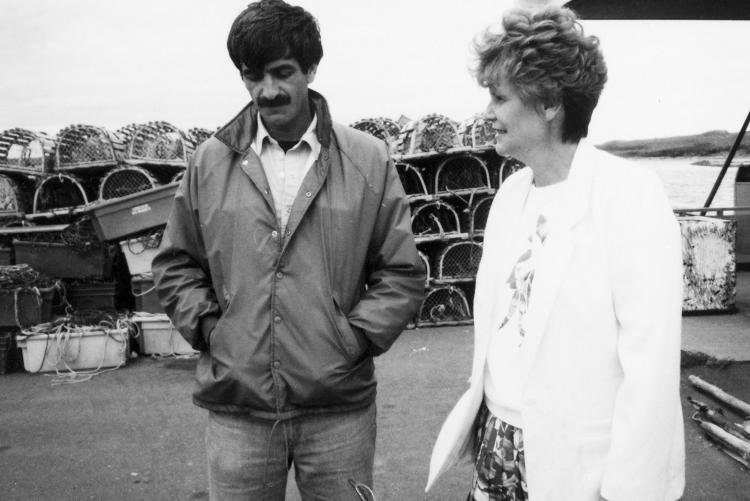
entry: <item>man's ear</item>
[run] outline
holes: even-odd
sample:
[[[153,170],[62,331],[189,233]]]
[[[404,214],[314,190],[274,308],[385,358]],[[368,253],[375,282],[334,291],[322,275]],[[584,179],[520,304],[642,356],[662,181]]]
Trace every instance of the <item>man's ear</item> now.
[[[308,85],[309,84],[310,84],[314,81],[316,74],[317,69],[317,65],[315,64],[310,66],[308,70],[306,76]]]

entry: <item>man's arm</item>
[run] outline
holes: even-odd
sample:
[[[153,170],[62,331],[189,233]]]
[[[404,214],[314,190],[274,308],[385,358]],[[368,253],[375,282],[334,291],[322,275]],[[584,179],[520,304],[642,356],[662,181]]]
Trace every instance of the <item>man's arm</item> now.
[[[198,217],[197,203],[199,186],[197,180],[196,165],[202,155],[196,152],[177,191],[164,234],[162,248],[152,261],[152,269],[155,285],[163,308],[181,334],[193,348],[203,351],[208,350],[208,338],[220,315],[220,309],[211,282],[205,247]]]
[[[374,356],[385,352],[397,338],[410,320],[414,318],[423,300],[426,270],[418,255],[411,227],[411,215],[409,205],[393,162],[389,159],[385,165],[386,173],[381,202],[368,251],[366,272],[368,289],[349,315],[349,321],[355,327],[361,329],[371,343],[371,351]]]

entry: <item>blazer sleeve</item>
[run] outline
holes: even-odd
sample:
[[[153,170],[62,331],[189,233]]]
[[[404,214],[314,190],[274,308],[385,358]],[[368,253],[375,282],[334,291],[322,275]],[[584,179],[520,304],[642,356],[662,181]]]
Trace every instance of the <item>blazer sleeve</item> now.
[[[383,152],[385,174],[383,178],[382,195],[367,255],[367,289],[348,317],[352,326],[361,329],[371,343],[370,350],[372,355],[378,355],[390,348],[410,320],[414,318],[422,302],[424,295],[426,272],[423,262],[418,255],[411,227],[411,214],[408,201],[394,165],[387,153]]]
[[[215,325],[220,314],[220,308],[213,288],[202,234],[200,227],[198,209],[199,185],[197,173],[197,164],[203,156],[199,150],[193,157],[177,191],[164,233],[162,247],[152,262],[152,270],[156,289],[162,306],[178,330],[193,348],[203,351],[208,350],[208,336]]]
[[[684,475],[684,443],[682,413],[679,399],[682,290],[682,253],[679,227],[658,178],[649,171],[638,172],[637,183],[620,183],[606,219],[606,243],[609,256],[613,300],[618,330],[617,350],[623,373],[623,379],[616,396],[610,450],[605,465],[601,493],[609,501],[640,499],[666,499],[668,487],[676,475]],[[682,463],[675,469],[675,457],[681,457]]]

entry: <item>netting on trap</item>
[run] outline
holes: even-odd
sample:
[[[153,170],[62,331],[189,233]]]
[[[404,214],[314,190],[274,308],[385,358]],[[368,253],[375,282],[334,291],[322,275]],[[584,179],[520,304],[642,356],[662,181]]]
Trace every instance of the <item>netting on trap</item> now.
[[[428,194],[428,189],[420,169],[413,165],[403,162],[396,162],[395,166],[405,192],[407,196],[413,197],[424,196]]]
[[[425,267],[426,273],[426,284],[429,284],[430,280],[432,276],[431,270],[430,261],[426,254],[421,251],[418,251],[418,255],[421,260],[422,260]]]
[[[53,166],[55,143],[53,139],[45,134],[20,128],[14,128],[0,132],[0,171],[13,173],[34,174],[40,175],[50,171]]]
[[[196,147],[207,139],[213,135],[213,132],[205,128],[196,127],[188,130],[187,135],[188,139],[193,143],[194,147]]]
[[[18,182],[5,175],[0,175],[0,211],[21,212],[27,212],[27,206],[28,196],[22,189]]]
[[[126,126],[123,130],[129,137],[126,158],[128,163],[152,165],[185,167],[195,148],[192,140],[182,131],[176,127],[164,121],[156,121],[134,126]]]
[[[484,118],[482,113],[475,115],[462,123],[459,128],[461,143],[465,146],[473,148],[480,148],[485,146],[489,146],[495,143],[495,131],[492,127],[492,123]]]
[[[55,156],[55,171],[62,171],[76,170],[84,168],[116,166],[123,157],[124,149],[124,138],[118,134],[101,127],[87,125],[75,124],[62,129],[58,134]]]
[[[432,201],[415,208],[411,219],[412,231],[415,237],[421,241],[443,239],[460,235],[460,223],[458,215],[455,210],[451,205],[441,201]]]
[[[478,242],[467,241],[453,243],[447,246],[439,255],[437,259],[437,264],[436,281],[447,282],[471,281],[475,279],[481,258],[482,254],[482,244]]]
[[[487,197],[479,200],[474,206],[471,211],[471,217],[470,230],[472,234],[477,235],[483,234],[486,227],[488,217],[493,200],[493,197]]]
[[[471,195],[489,193],[493,191],[491,184],[489,172],[484,161],[475,155],[469,154],[461,154],[445,158],[438,166],[435,177],[435,194],[440,195]]]
[[[149,172],[142,168],[133,166],[116,168],[105,175],[100,184],[99,191],[99,199],[106,200],[123,197],[132,194],[154,188],[158,185],[157,181]]]
[[[503,161],[500,167],[500,185],[509,176],[515,172],[525,167],[523,163],[511,157],[504,157]]]
[[[465,293],[458,287],[451,285],[433,287],[428,291],[419,311],[417,321],[417,326],[440,325],[450,325],[469,322],[472,318],[468,300]]]
[[[401,153],[406,154],[412,154],[430,152],[441,152],[461,145],[459,137],[457,124],[449,118],[438,114],[431,114],[422,118],[407,125],[402,131],[399,138],[400,148]]]
[[[33,213],[39,213],[48,212],[57,209],[67,209],[82,206],[88,204],[90,200],[86,191],[82,183],[77,177],[70,174],[59,173],[44,179],[39,183],[34,194],[33,203]]]
[[[367,118],[361,119],[351,124],[352,128],[365,132],[384,141],[389,144],[397,140],[400,130],[396,124],[395,135],[393,127],[386,122],[386,119],[378,117],[379,118]],[[390,121],[390,122],[395,124],[395,122]]]

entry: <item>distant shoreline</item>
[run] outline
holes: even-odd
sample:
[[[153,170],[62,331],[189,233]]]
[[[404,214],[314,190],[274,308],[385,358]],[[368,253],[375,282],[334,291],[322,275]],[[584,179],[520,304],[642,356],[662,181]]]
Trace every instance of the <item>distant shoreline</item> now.
[[[725,131],[711,131],[695,135],[633,140],[624,140],[610,141],[596,146],[603,150],[619,156],[631,158],[661,158],[697,158],[693,165],[716,166],[722,166],[736,139],[737,133],[732,133]],[[737,165],[750,161],[750,134],[746,134],[736,153],[732,165]]]

